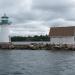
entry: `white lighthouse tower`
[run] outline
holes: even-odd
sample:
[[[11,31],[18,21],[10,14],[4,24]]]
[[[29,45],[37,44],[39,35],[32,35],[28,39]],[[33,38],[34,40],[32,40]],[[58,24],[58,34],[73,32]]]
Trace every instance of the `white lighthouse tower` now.
[[[0,43],[9,43],[10,42],[9,33],[10,32],[9,27],[10,26],[9,17],[5,16],[7,15],[5,14],[1,17],[0,28]]]

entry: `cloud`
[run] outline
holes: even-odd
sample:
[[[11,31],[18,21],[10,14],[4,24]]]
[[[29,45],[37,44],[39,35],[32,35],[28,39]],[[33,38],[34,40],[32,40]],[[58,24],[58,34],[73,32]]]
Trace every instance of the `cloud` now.
[[[66,9],[75,7],[75,1],[73,0],[33,0],[33,6],[36,10],[36,7],[38,9],[49,10],[53,10],[57,11],[60,10],[58,11],[65,10]]]
[[[48,13],[52,12],[54,14],[49,14],[53,16],[50,18],[54,17],[52,18],[57,18],[61,17],[65,18],[69,19],[67,18],[72,19],[72,18],[75,19],[74,17],[75,15],[74,16],[75,8],[75,1],[73,0],[33,0],[33,9],[41,10],[46,11],[50,12]]]
[[[50,27],[51,25],[51,27],[62,26],[74,26],[75,25],[75,21],[72,21],[61,18],[57,18],[59,19],[54,19],[50,21],[49,20],[46,24]]]
[[[30,35],[32,35],[30,36],[35,35],[44,35],[48,34],[48,30],[49,28],[45,25],[42,24],[45,22],[41,21],[37,21],[39,22],[35,21],[31,22],[33,21],[29,22],[31,23],[28,22],[24,24],[20,25],[22,24],[14,25],[16,26],[11,25],[10,29],[12,29],[11,34],[12,32],[12,35],[27,35],[25,36]],[[14,32],[15,30],[16,32],[17,33]],[[16,30],[16,28],[17,28],[17,29]],[[43,30],[43,28],[44,28],[44,29]],[[15,33],[16,34],[14,34],[14,33]]]
[[[14,0],[16,1],[12,0],[0,0],[0,16],[1,16],[5,13],[11,18],[8,18],[12,21],[12,25],[10,26],[11,32],[11,36],[12,34],[15,35],[34,35],[39,34],[37,35],[44,34],[48,34],[49,30],[50,27],[53,26],[64,26],[75,25],[75,0]]]

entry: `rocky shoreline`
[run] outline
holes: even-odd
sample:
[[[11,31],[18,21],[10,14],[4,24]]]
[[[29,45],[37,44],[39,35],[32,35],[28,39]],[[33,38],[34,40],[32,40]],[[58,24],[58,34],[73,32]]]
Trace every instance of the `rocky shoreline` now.
[[[48,44],[42,44],[44,43],[40,44],[41,43],[37,44],[36,43],[30,44],[22,44],[16,45],[18,44],[7,43],[9,44],[0,44],[0,49],[4,49],[5,50],[6,49],[11,50],[12,48],[12,50],[16,49],[17,51],[17,49],[26,50],[24,49],[29,50],[75,50],[75,48],[74,48],[71,46],[69,46],[65,44],[61,46],[60,45],[56,45],[52,44],[54,45]]]

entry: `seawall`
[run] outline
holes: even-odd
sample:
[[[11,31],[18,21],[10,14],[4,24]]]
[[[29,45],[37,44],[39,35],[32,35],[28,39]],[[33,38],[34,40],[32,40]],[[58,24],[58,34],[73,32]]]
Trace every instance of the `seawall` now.
[[[75,48],[73,46],[65,45],[67,44],[61,45],[56,45],[52,44],[52,45],[48,42],[13,42],[9,43],[0,43],[0,49],[10,49],[8,50],[13,49],[17,49],[15,50],[19,49],[23,50],[27,49],[26,50],[28,49],[29,50],[75,50]]]

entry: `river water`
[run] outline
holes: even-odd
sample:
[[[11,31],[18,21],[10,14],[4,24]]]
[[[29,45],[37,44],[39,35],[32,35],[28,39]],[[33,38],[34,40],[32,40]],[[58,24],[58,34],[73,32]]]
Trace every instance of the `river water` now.
[[[4,50],[6,51],[0,50],[0,75],[75,75],[75,52],[73,51],[54,51],[38,50]]]

